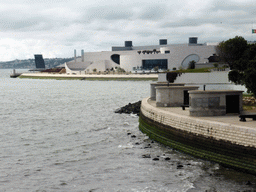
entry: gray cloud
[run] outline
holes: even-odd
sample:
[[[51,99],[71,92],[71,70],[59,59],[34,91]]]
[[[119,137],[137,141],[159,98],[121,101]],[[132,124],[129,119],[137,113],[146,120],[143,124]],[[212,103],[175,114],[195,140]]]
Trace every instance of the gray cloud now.
[[[22,59],[29,56],[33,57],[34,52],[42,52],[47,55],[43,57],[68,57],[73,55],[73,49],[83,49],[86,51],[99,51],[110,50],[111,45],[123,45],[124,40],[133,40],[135,45],[154,44],[158,44],[159,38],[167,38],[169,43],[186,43],[189,36],[198,36],[200,42],[213,41],[219,41],[234,37],[236,35],[240,35],[252,41],[251,29],[256,17],[255,4],[255,0],[207,0],[203,1],[199,0],[188,0],[170,1],[164,0],[160,2],[147,0],[136,1],[132,0],[128,1],[100,0],[91,1],[71,0],[2,0],[0,3],[0,33],[1,37],[0,46],[0,50],[4,56],[2,60]]]

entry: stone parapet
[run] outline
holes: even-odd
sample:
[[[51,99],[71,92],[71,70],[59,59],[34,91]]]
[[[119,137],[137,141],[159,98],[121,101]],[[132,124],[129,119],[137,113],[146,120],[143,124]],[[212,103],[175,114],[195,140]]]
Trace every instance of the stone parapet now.
[[[254,162],[256,158],[256,129],[244,126],[237,126],[233,124],[224,123],[215,121],[211,121],[193,117],[173,113],[151,105],[148,102],[149,98],[147,98],[142,100],[141,108],[140,123],[139,127],[141,131],[149,135],[153,139],[167,145],[171,146],[171,147],[185,152],[194,156],[213,161],[230,167],[248,172],[256,175],[256,162]]]
[[[232,125],[213,121],[204,120],[200,120],[200,118],[195,118],[181,115],[165,111],[152,106],[146,101],[150,98],[142,99],[141,110],[142,114],[147,117],[159,123],[173,127],[177,129],[184,130],[189,132],[207,137],[211,137],[220,140],[225,140],[240,145],[256,147],[256,129],[251,128]]]

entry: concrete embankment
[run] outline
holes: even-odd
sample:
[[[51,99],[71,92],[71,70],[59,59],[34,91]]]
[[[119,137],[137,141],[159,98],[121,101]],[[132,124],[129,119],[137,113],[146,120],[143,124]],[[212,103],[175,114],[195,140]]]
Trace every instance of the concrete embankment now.
[[[200,158],[216,162],[228,167],[230,167],[253,174],[256,174],[256,136],[255,121],[249,120],[245,122],[240,122],[238,116],[239,115],[233,115],[209,117],[191,117],[188,110],[183,111],[180,107],[156,107],[155,102],[147,98],[142,100],[139,124],[140,130],[145,133],[151,138],[157,141],[173,148],[187,153]]]
[[[90,80],[151,80],[156,81],[158,78],[158,74],[89,74],[73,75],[63,74],[45,73],[24,73],[19,77],[22,78],[26,78],[45,79],[71,79]]]

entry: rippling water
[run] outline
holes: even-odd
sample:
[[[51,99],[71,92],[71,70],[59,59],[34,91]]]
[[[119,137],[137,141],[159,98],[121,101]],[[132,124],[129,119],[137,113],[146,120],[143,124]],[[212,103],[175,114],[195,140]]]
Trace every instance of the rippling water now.
[[[254,191],[256,180],[254,176],[221,167],[217,164],[197,159],[153,142],[138,130],[138,116],[122,114],[115,114],[114,110],[131,102],[135,102],[149,96],[149,81],[105,81],[51,80],[9,79],[10,70],[0,70],[0,185],[0,191],[48,191],[87,191],[93,191],[97,192],[106,191],[128,191],[149,192],[158,191],[162,192],[169,191],[213,191]],[[142,155],[150,155],[152,158],[143,158]],[[152,160],[159,155],[159,161]],[[163,159],[170,157],[169,162]],[[181,168],[176,167],[182,164]]]

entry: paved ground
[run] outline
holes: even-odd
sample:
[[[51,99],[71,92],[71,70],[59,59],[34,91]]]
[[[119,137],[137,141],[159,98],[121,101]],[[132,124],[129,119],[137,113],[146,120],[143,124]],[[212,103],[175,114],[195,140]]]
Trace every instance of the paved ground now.
[[[185,108],[187,109],[183,111],[181,107],[157,107],[157,108],[161,110],[170,112],[182,115],[191,117],[192,118],[198,118],[211,121],[215,121],[229,124],[233,124],[237,126],[244,126],[252,128],[256,128],[256,121],[254,121],[251,119],[246,119],[246,122],[243,122],[239,121],[239,114],[229,114],[225,116],[221,116],[205,117],[193,117],[189,116],[189,108]],[[156,102],[149,99],[148,101],[150,105],[156,107]],[[256,112],[253,113],[256,114]]]

